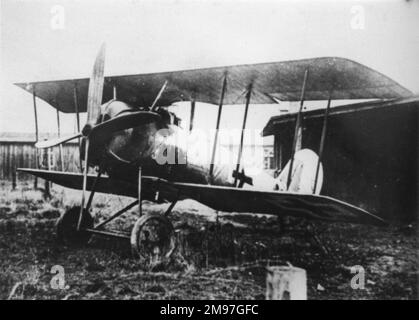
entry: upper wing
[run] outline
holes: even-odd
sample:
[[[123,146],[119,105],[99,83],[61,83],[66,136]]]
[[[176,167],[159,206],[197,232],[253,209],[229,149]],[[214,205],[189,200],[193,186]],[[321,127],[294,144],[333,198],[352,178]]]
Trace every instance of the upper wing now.
[[[251,103],[256,104],[275,103],[279,100],[288,101],[299,101],[305,69],[309,71],[305,95],[305,100],[328,100],[330,90],[333,90],[332,99],[377,99],[399,98],[411,95],[410,91],[386,76],[359,63],[346,59],[334,57],[318,58],[257,64],[157,73],[106,77],[103,94],[103,102],[113,99],[113,87],[116,86],[118,99],[137,106],[150,106],[161,88],[164,82],[168,81],[167,87],[159,101],[159,105],[169,105],[174,102],[183,100],[187,101],[192,100],[214,104],[218,104],[224,74],[227,74],[228,84],[224,99],[224,104],[242,104],[244,98],[242,94],[246,87],[253,81],[254,94],[251,99]],[[44,100],[60,111],[68,113],[75,112],[74,99],[74,91],[77,87],[79,112],[86,112],[89,78],[80,79],[26,83],[17,83],[16,85]]]
[[[385,223],[382,219],[362,209],[330,197],[307,194],[300,194],[284,192],[270,192],[251,190],[247,190],[231,187],[224,187],[183,183],[168,183],[162,186],[173,198],[173,194],[179,194],[181,198],[191,198],[216,210],[231,212],[247,212],[299,217],[303,218],[323,220],[330,222],[344,222],[370,224],[381,224]]]

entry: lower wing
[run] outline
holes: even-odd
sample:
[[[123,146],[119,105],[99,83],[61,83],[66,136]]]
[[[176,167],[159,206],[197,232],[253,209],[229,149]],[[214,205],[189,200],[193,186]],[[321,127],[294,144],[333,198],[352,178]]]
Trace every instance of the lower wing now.
[[[103,176],[98,179],[95,186],[96,175],[87,175],[87,187],[86,189],[91,191],[94,187],[95,192],[98,192],[136,198],[138,197],[138,185],[130,182],[119,180],[111,179],[107,176]],[[80,173],[76,173],[55,171],[32,169],[28,169],[18,168],[17,171],[31,174],[38,177],[52,182],[53,183],[69,188],[82,190],[83,180],[83,175]],[[154,200],[155,190],[152,188],[157,184],[153,183],[159,179],[152,177],[142,177],[142,188],[145,192],[144,199],[150,200]]]
[[[362,209],[339,200],[325,196],[284,192],[277,192],[246,190],[233,187],[226,187],[174,182],[170,182],[159,178],[144,176],[142,180],[143,199],[156,200],[156,192],[160,193],[158,198],[170,201],[189,198],[197,201],[215,210],[230,212],[245,212],[269,214],[281,216],[290,216],[334,222],[344,222],[381,225],[386,224],[384,220]],[[18,169],[18,171],[29,173],[57,184],[74,189],[82,189],[83,174],[31,169]],[[132,197],[138,197],[138,188],[136,184],[104,177],[99,177],[94,190],[99,192]],[[87,189],[91,191],[96,177],[88,174]]]
[[[290,216],[334,222],[342,222],[368,224],[383,225],[387,223],[384,220],[362,209],[339,200],[330,197],[310,194],[248,190],[231,187],[225,187],[184,183],[168,182],[161,186],[161,192],[167,191],[167,197],[173,197],[174,194],[178,194],[180,198],[190,198],[210,207],[215,210],[230,212],[242,212],[261,213],[282,216]]]

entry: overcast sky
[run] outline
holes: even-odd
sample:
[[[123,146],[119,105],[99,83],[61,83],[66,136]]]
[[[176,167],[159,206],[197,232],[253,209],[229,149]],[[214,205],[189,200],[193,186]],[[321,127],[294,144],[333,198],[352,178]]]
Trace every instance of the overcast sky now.
[[[419,93],[419,1],[295,1],[142,1],[138,0],[126,1],[41,1],[1,0],[1,73],[0,102],[0,131],[34,132],[32,99],[30,95],[11,83],[72,78],[90,76],[94,59],[102,42],[107,41],[107,51],[105,75],[142,73],[248,63],[256,63],[325,56],[339,56],[355,60],[387,75],[414,92]],[[40,132],[56,130],[56,112],[49,105],[39,102]],[[252,108],[249,114],[249,122],[252,127],[263,127],[270,116],[278,113],[278,106],[263,108]],[[216,108],[206,109],[202,112],[197,111],[197,123],[215,123]],[[237,112],[239,107],[226,111],[222,126],[237,125],[241,120]],[[73,132],[75,128],[74,116],[62,116],[63,132]]]

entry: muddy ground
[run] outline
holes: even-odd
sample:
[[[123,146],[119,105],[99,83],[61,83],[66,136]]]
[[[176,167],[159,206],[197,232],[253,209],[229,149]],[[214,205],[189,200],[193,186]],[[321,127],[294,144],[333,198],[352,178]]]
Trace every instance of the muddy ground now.
[[[246,214],[219,214],[217,220],[215,212],[193,201],[185,201],[176,205],[172,215],[178,245],[170,264],[155,270],[145,270],[139,261],[131,257],[129,241],[94,236],[85,248],[66,247],[58,244],[55,237],[55,221],[65,210],[79,202],[80,192],[53,187],[53,198],[45,200],[42,193],[22,184],[15,190],[11,190],[11,185],[3,181],[0,186],[0,299],[264,299],[266,288],[266,265],[292,265],[306,269],[308,280],[308,299],[418,299],[418,233],[416,224],[383,228],[367,226],[298,222],[290,219],[285,225],[275,217]],[[132,201],[125,197],[99,195],[95,196],[93,208],[97,222]],[[110,228],[129,232],[132,225],[136,220],[136,207],[125,216],[113,223]],[[365,284],[363,289],[352,289],[351,280],[356,274],[351,273],[352,266],[361,266],[365,272]],[[148,212],[164,212],[168,204],[158,205],[145,202],[144,209]],[[60,282],[50,271],[60,265],[64,273],[64,282]],[[57,284],[64,285],[63,289],[57,288]]]

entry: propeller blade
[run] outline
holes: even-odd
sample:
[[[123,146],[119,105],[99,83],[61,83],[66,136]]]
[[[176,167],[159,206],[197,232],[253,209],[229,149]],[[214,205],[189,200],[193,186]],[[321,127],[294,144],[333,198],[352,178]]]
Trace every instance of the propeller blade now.
[[[40,149],[53,147],[78,138],[82,136],[82,134],[81,133],[77,133],[77,134],[69,136],[57,138],[55,139],[42,141],[38,141],[35,145],[36,148]]]
[[[77,230],[80,231],[82,223],[84,213],[85,209],[85,197],[87,186],[88,164],[89,141],[89,140],[90,139],[86,138],[85,145],[85,151],[84,158],[85,161],[83,173],[82,197],[81,202],[79,217],[77,226]]]
[[[156,113],[148,111],[136,111],[134,112],[126,113],[99,124],[93,127],[90,132],[88,138],[94,143],[100,143],[105,141],[112,136],[115,132],[131,128],[150,123],[158,121],[162,118],[160,115]]]
[[[99,52],[96,58],[92,73],[89,82],[88,94],[87,109],[87,122],[85,126],[82,131],[84,135],[87,135],[96,123],[98,118],[100,115],[100,107],[102,103],[103,90],[104,84],[104,71],[105,55],[106,47],[104,42],[101,47]]]

